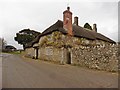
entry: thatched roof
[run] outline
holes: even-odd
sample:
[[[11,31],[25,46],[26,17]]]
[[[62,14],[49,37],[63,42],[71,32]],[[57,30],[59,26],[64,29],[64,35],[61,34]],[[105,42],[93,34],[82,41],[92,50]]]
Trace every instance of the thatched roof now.
[[[11,45],[7,45],[6,44],[5,49],[15,49],[15,50],[17,49],[13,46]]]
[[[101,34],[91,30],[87,30],[87,29],[80,26],[74,25],[73,26],[73,36],[76,37],[86,38],[92,40],[101,40],[112,43],[116,43],[114,41],[105,36]],[[52,25],[44,31],[41,33],[43,34],[39,34],[38,37],[37,37],[29,44],[29,48],[30,47],[34,46],[32,45],[39,42],[40,37],[47,35],[53,33],[51,32],[59,31],[64,34],[67,34],[66,30],[63,28],[63,22],[60,20],[59,20],[54,24]]]
[[[114,41],[105,36],[101,34],[91,30],[87,30],[87,29],[80,26],[75,25],[71,26],[73,27],[73,34],[75,37],[79,37],[86,38],[92,40],[97,40],[95,39],[102,40],[107,42],[116,43]],[[59,31],[63,33],[63,34],[67,34],[67,33],[63,27],[63,22],[60,20],[57,21],[57,22],[45,30],[41,35],[42,36],[49,34],[55,31]]]
[[[48,28],[44,31],[42,32],[41,36],[43,36],[51,33],[55,31],[59,31],[63,33],[63,34],[67,34],[68,33],[64,30],[66,29],[63,29],[63,22],[60,20],[57,21],[57,22]]]
[[[91,30],[87,30],[87,29],[79,26],[73,25],[73,30],[74,36],[78,37],[82,37],[93,40],[97,40],[95,39],[101,40],[112,43],[116,43],[114,41],[105,36],[101,34]]]

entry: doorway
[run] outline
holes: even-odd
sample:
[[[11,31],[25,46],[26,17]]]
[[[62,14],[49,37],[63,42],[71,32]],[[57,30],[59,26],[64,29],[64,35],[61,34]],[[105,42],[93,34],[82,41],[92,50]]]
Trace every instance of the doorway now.
[[[67,55],[67,64],[71,64],[71,54],[68,50]]]
[[[36,55],[35,59],[38,59],[38,48],[34,49],[36,50],[36,54],[35,57]]]

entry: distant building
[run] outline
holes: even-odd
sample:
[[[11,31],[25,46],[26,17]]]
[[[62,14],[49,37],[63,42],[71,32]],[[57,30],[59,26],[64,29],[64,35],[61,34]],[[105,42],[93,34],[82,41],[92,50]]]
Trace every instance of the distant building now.
[[[102,70],[113,71],[117,71],[118,67],[117,52],[117,47],[116,42],[105,36],[97,32],[97,25],[95,24],[93,24],[93,26],[92,30],[87,29],[82,27],[78,24],[78,17],[74,17],[74,22],[72,25],[72,12],[70,11],[70,7],[67,7],[67,11],[66,9],[63,13],[63,21],[59,20],[44,31],[33,41],[25,51],[26,52],[26,56],[33,57],[37,59],[52,61],[61,63],[62,64],[74,64],[87,67],[89,68],[93,68]]]
[[[3,51],[8,52],[16,51],[17,50],[14,46],[10,45],[6,45]]]

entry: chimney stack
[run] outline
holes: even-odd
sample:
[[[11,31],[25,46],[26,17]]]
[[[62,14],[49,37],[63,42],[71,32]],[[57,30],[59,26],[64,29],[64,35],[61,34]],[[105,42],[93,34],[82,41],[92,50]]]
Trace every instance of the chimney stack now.
[[[78,16],[74,17],[74,23],[73,24],[78,26],[78,17],[76,17]]]
[[[72,36],[73,35],[72,28],[72,12],[70,11],[70,7],[67,7],[67,11],[66,9],[63,13],[63,28],[67,31],[68,35]]]
[[[97,24],[93,24],[93,31],[97,32]]]

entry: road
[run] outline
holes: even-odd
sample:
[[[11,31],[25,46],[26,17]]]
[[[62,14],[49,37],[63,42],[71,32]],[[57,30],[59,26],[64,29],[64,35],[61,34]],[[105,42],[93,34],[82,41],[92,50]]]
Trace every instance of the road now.
[[[113,73],[101,71],[92,70],[76,66],[66,65],[61,65],[48,62],[40,60],[28,59],[26,59],[18,55],[7,54],[3,54],[3,66],[2,64],[3,70],[2,68],[3,82],[2,87],[5,88],[117,88],[118,86],[118,75],[115,73]]]

